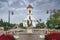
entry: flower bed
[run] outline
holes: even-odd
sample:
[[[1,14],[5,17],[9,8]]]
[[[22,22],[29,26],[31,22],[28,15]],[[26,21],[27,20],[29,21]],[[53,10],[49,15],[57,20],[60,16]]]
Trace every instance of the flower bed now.
[[[12,36],[14,35],[7,35],[4,34],[0,35],[0,40],[14,40],[16,39]]]
[[[45,35],[45,40],[60,40],[60,33],[58,32],[54,33],[52,33]]]
[[[33,30],[36,31],[40,31],[38,30]]]

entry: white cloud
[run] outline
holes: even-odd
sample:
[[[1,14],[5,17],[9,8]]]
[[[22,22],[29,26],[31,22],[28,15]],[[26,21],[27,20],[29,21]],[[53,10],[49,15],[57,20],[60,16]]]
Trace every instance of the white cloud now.
[[[27,5],[31,3],[32,4],[34,8],[33,9],[33,16],[38,19],[40,19],[40,17],[43,21],[47,22],[46,21],[49,16],[49,15],[46,14],[46,11],[49,9],[59,9],[60,7],[60,0],[7,0],[9,1],[5,0],[7,1],[3,0],[0,0],[0,8],[1,6],[0,11],[0,18],[2,18],[6,21],[8,19],[5,19],[9,17],[6,17],[8,16],[8,12],[9,8],[11,9],[11,12],[13,10],[14,11],[14,15],[12,16],[11,14],[11,22],[13,23],[15,23],[13,22],[18,23],[24,19],[27,14],[27,8],[26,10]],[[10,8],[9,6],[8,8],[8,4],[9,3],[10,6]],[[5,15],[6,15],[7,16],[5,16]],[[37,16],[36,17],[36,15],[37,15]],[[8,3],[7,3],[7,2],[8,2]]]

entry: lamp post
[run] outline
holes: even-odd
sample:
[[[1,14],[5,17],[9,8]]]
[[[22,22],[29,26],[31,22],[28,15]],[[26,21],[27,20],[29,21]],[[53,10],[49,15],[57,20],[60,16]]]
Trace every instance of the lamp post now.
[[[9,10],[8,17],[8,28],[10,25],[10,15],[13,15],[14,13],[14,12]]]
[[[12,14],[13,15],[14,14],[12,9],[12,12],[11,9],[10,5],[11,5],[8,1],[8,10],[9,8],[8,13],[8,26],[10,29],[9,25],[10,27],[10,15]]]
[[[48,11],[50,12],[47,11],[47,13],[50,13],[50,22],[49,26],[52,28],[53,27],[53,23],[52,14],[52,10]]]
[[[53,22],[52,15],[52,11],[50,11],[50,25],[51,29],[53,26]]]

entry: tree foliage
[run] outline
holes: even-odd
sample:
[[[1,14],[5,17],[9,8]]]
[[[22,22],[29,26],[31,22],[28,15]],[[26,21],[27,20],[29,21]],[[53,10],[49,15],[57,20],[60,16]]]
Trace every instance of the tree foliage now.
[[[45,24],[43,23],[38,23],[37,25],[36,23],[36,28],[44,28],[45,26]]]
[[[23,27],[23,23],[20,23],[19,26],[21,28],[26,28],[24,27]]]
[[[56,25],[60,24],[60,10],[53,10],[54,15],[53,13],[52,17],[52,23],[53,27],[52,28],[55,28]],[[50,25],[50,22],[51,20],[47,20],[47,24],[46,22],[48,28],[51,28],[49,25]]]
[[[1,18],[0,21],[0,27],[4,27],[5,30],[12,29],[10,28],[14,27],[14,25],[7,22],[4,22]]]

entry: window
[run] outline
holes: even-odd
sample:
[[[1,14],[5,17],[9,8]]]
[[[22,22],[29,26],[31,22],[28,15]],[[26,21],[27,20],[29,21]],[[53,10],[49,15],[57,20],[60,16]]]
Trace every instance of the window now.
[[[29,13],[31,13],[31,10],[29,10]]]

